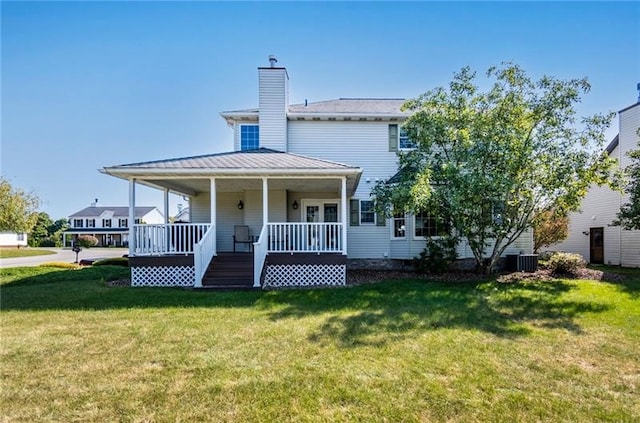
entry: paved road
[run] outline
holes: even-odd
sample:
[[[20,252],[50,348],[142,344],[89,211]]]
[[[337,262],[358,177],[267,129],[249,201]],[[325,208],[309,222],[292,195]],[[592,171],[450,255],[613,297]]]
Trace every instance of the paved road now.
[[[28,266],[37,266],[42,263],[54,261],[74,263],[76,257],[75,253],[69,249],[49,248],[42,248],[46,250],[55,251],[56,255],[45,255],[28,257],[10,258],[4,258],[0,259],[0,268]],[[117,248],[91,248],[89,249],[83,249],[78,256],[78,260],[87,259],[95,259],[115,257],[121,257],[129,251],[127,249]]]

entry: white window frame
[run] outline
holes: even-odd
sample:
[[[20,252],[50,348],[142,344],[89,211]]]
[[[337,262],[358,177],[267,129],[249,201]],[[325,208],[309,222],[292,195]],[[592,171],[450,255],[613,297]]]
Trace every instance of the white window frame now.
[[[257,127],[258,127],[258,146],[255,148],[260,148],[260,127],[259,123],[244,123],[238,125],[238,151],[249,151],[247,150],[243,150],[242,147],[242,127],[248,126]]]
[[[407,132],[403,127],[402,125],[399,125],[398,130],[398,149],[402,151],[408,151],[413,150],[416,148],[417,144],[415,141],[411,140],[407,133]],[[402,147],[402,143],[401,141],[403,138],[403,133],[405,139],[412,142],[413,146],[411,147]]]
[[[128,218],[119,218],[118,223],[118,227],[121,228],[127,228],[128,226]],[[124,222],[124,226],[123,224]]]
[[[299,213],[300,211],[300,222],[306,223],[306,206],[319,206],[319,216],[321,220],[317,223],[324,223],[324,208],[326,204],[338,204],[337,217],[337,222],[328,222],[331,223],[342,223],[341,208],[341,203],[340,199],[301,199],[300,202]]]
[[[359,222],[361,226],[376,226],[377,224],[377,214],[374,209],[370,212],[373,213],[373,222],[363,222],[362,219],[363,210],[362,205],[363,202],[370,202],[373,206],[375,201],[371,200],[362,200],[361,198],[359,205]]]
[[[407,240],[407,214],[403,213],[401,217],[394,214],[390,219],[390,240]],[[403,225],[404,229],[400,229],[403,231],[404,235],[400,237],[396,236],[395,225],[396,221],[400,221],[401,220],[405,221]]]
[[[105,228],[111,228],[112,226],[112,219],[102,219],[102,227]]]
[[[75,219],[74,217],[73,222],[73,227],[76,228],[84,228],[84,219]]]
[[[417,226],[416,221],[416,215],[414,214],[412,215],[413,219],[413,239],[416,240],[426,240],[427,237],[423,236],[417,236],[416,233]],[[428,237],[432,239],[437,239],[442,238],[442,235],[435,235],[433,236]],[[431,215],[431,213],[428,214]]]
[[[85,224],[86,224],[86,228],[94,228],[96,227],[96,223],[95,220],[97,219],[93,219],[87,218]]]

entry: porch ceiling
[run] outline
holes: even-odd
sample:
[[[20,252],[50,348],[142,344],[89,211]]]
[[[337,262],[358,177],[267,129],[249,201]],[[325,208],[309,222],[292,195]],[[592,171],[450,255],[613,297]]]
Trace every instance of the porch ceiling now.
[[[287,178],[283,179],[279,178],[268,178],[269,190],[285,190],[303,192],[340,192],[341,183],[337,176],[336,178]],[[158,188],[166,188],[177,193],[189,195],[196,195],[210,191],[210,179],[187,178],[179,179],[161,179],[157,178],[153,179],[144,178],[136,180],[138,182]],[[216,192],[239,192],[249,190],[262,190],[262,180],[255,178],[246,179],[230,178],[216,178]],[[347,177],[347,192],[349,196],[354,194],[359,178]]]

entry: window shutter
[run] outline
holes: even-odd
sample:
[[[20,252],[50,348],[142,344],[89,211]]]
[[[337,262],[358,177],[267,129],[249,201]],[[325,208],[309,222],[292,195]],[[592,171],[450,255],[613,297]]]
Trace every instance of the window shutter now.
[[[386,217],[384,213],[377,213],[376,218],[376,225],[379,226],[386,226]]]
[[[390,124],[389,127],[389,151],[392,152],[397,152],[398,150],[398,125],[396,124]]]
[[[359,222],[360,218],[359,213],[359,200],[355,199],[351,199],[353,200],[350,200],[350,226],[359,226]]]

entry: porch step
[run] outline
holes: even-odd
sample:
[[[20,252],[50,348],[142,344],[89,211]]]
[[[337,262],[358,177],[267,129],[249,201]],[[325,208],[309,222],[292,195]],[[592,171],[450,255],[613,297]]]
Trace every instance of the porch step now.
[[[212,261],[203,278],[202,284],[204,288],[237,289],[244,289],[253,287],[253,253],[219,253]]]

